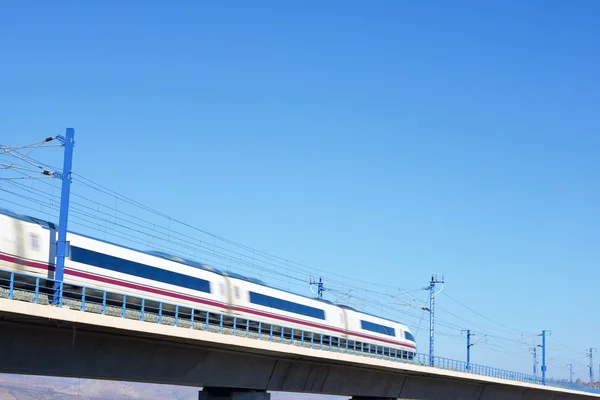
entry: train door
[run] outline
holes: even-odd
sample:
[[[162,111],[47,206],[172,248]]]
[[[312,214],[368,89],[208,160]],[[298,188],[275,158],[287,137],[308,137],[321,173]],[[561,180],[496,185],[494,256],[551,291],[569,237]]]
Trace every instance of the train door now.
[[[27,257],[25,245],[26,240],[25,233],[25,224],[19,220],[14,219],[11,224],[13,228],[11,234],[12,237],[11,244],[12,242],[11,251],[8,253],[13,256],[14,260],[13,266],[18,269],[21,270],[25,269],[25,260]]]
[[[240,313],[234,310],[238,309],[242,304],[243,306],[242,294],[243,296],[243,289],[240,284],[239,280],[235,279],[231,279],[232,285],[232,290],[231,294],[232,302],[232,313],[234,314],[238,314]]]
[[[341,320],[341,327],[342,325],[344,332],[344,336],[342,337],[347,338],[348,336],[348,318],[346,309],[342,308],[338,308],[341,310],[340,316]]]
[[[223,282],[219,282],[219,291],[221,298],[223,298],[226,304],[226,311],[228,314],[232,314],[233,299],[232,301],[232,284],[231,279],[227,276],[223,274]]]

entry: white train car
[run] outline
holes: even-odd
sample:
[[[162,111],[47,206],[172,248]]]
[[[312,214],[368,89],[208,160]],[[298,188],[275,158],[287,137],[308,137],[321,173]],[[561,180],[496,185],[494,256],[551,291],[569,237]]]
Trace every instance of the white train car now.
[[[65,261],[65,281],[77,286],[81,285],[151,299],[162,302],[170,303],[222,313],[228,310],[228,292],[226,288],[226,279],[216,270],[204,265],[191,266],[149,253],[145,253],[121,246],[81,235],[71,233],[66,236],[70,244],[70,256]]]
[[[218,270],[204,264],[160,252],[144,252],[82,235],[68,232],[69,254],[65,261],[64,284],[66,294],[81,295],[81,287],[86,287],[86,296],[101,296],[101,291],[114,292],[106,300],[120,302],[126,294],[128,304],[140,304],[140,298],[201,310],[230,315],[224,322],[229,324],[234,317],[260,322],[267,325],[264,329],[280,334],[280,327],[285,325],[287,337],[291,334],[291,329],[297,329],[295,336],[299,336],[302,330],[330,337],[345,339],[351,342],[364,342],[399,350],[403,355],[411,359],[416,351],[415,338],[407,327],[399,323],[357,311],[349,307],[334,304],[328,301],[303,296],[268,286],[258,280]],[[53,278],[56,253],[57,227],[53,224],[36,218],[18,215],[0,208],[0,270],[15,271],[43,277]],[[0,272],[0,280],[7,279],[10,272]],[[172,307],[166,306],[165,311],[172,311]],[[334,343],[340,344],[339,339],[334,339]]]
[[[234,289],[234,297],[233,309],[235,313],[256,320],[261,320],[269,324],[280,325],[299,330],[308,331],[330,336],[345,337],[345,322],[343,310],[328,301],[310,298],[264,285],[238,278],[231,278]]]
[[[416,349],[416,341],[411,331],[404,325],[398,322],[356,311],[355,309],[345,306],[339,306],[344,309],[347,316],[348,324],[348,334],[350,338],[356,341],[375,343],[383,346],[400,350],[411,359]]]

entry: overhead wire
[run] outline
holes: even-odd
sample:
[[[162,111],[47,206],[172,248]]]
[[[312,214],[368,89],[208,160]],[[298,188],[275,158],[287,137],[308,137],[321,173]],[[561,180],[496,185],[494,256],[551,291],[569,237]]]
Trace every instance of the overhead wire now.
[[[130,203],[164,218],[168,219],[184,226],[240,248],[262,255],[267,258],[275,259],[301,267],[304,271],[312,273],[319,272],[325,273],[329,276],[337,276],[347,280],[357,281],[364,285],[365,280],[346,276],[333,272],[323,270],[318,268],[310,267],[300,263],[278,256],[269,253],[234,241],[203,230],[193,226],[188,223],[172,218],[161,212],[151,208],[120,194],[78,174],[72,173],[76,178],[80,178],[83,182],[80,182],[96,190],[111,194],[125,200]],[[385,287],[392,290],[397,290],[396,286],[382,284],[369,282],[370,286]]]
[[[102,228],[105,234],[145,246],[153,246],[168,251],[179,252],[183,249],[194,259],[198,253],[203,254],[217,265],[226,266],[254,274],[257,269],[296,282],[298,287],[307,283],[301,275],[320,273],[329,277],[338,277],[327,281],[328,290],[339,295],[346,293],[350,299],[378,309],[384,314],[398,320],[398,315],[403,315],[411,321],[418,321],[417,333],[426,313],[422,310],[426,303],[410,295],[423,289],[403,290],[391,285],[368,283],[379,290],[366,288],[364,280],[333,273],[292,261],[233,241],[192,226],[187,223],[179,221],[73,172],[73,182],[107,196],[115,197],[115,206],[103,204],[73,190],[72,196],[82,201],[71,201],[73,223],[101,233]],[[523,341],[495,334],[496,329],[470,320],[438,306],[444,313],[474,326],[488,337],[489,341],[479,342],[478,346],[500,353],[513,355],[524,358],[523,351],[513,352],[514,346],[521,347],[528,346]],[[59,202],[61,196],[53,195],[41,200],[1,188],[3,192],[53,211],[55,216],[59,208],[57,204],[48,207],[48,200]],[[150,221],[119,208],[118,200],[167,220],[165,225]],[[480,317],[506,330],[528,336],[535,335],[510,327],[492,319],[460,302],[445,291],[443,295]],[[213,243],[173,230],[171,223],[178,224],[214,239]],[[456,332],[464,327],[441,318],[436,318],[436,325]],[[30,188],[16,182],[6,182],[20,185],[19,190],[27,191],[32,195],[40,195],[43,191]],[[461,336],[438,330],[439,335],[457,341]],[[398,289],[408,300],[404,302],[397,293]],[[26,155],[20,157],[30,162],[37,162]],[[349,285],[346,281],[359,282],[361,285]],[[83,203],[85,202],[97,205],[96,209]],[[21,172],[37,172],[39,171],[22,169]],[[232,247],[216,244],[217,240]],[[251,256],[242,252],[251,250]],[[23,206],[19,201],[11,204]],[[46,164],[38,163],[46,167],[54,168]],[[141,239],[133,234],[141,235],[145,239]],[[393,293],[381,293],[382,289]],[[568,346],[561,346],[573,352]],[[420,313],[408,311],[415,309]],[[160,237],[162,243],[156,243]],[[402,304],[393,304],[399,300]]]
[[[474,310],[468,306],[459,301],[450,295],[446,292],[442,293],[447,297],[468,310],[481,317],[506,329],[512,331],[519,333],[523,333],[530,334],[529,332],[525,332],[521,330],[509,327],[495,320],[490,318],[483,314]]]
[[[100,222],[108,222],[108,225],[113,225],[125,229],[133,231],[138,231],[128,226],[110,221],[106,218],[100,218],[79,209],[77,202],[72,208],[72,214],[76,224],[91,228],[98,228]],[[378,302],[380,304],[374,304],[391,314],[402,314],[412,318],[421,322],[424,314],[422,311],[419,315],[392,307],[387,303]],[[111,228],[114,235],[120,238],[130,240],[140,244],[148,244],[151,240],[146,240],[145,242],[133,239],[131,235],[127,234],[119,229]],[[445,327],[456,330],[459,330],[461,327],[457,325],[439,320],[437,322],[438,326]],[[355,295],[357,299],[364,302],[374,301],[360,295]],[[28,196],[21,196],[21,198],[27,200],[36,200]],[[161,246],[162,249],[173,250],[173,248],[168,246]],[[31,193],[32,189],[23,187],[24,191],[25,190]],[[10,192],[14,195],[18,195],[18,193]],[[502,350],[506,351],[506,347],[502,347]],[[40,203],[44,204],[47,198]],[[110,216],[112,219],[112,215],[105,215],[105,217]],[[5,188],[1,190],[8,192]],[[59,208],[55,206],[55,211]],[[142,233],[148,234],[147,231]],[[95,226],[92,224],[98,224]]]
[[[147,235],[150,233],[144,232],[123,224],[117,223],[111,220],[109,221],[107,217],[113,218],[113,216],[105,212],[101,212],[104,217],[99,217],[93,214],[87,213],[83,210],[79,209],[80,204],[77,201],[72,208],[73,216],[80,219],[79,223],[84,226],[97,229],[98,225],[98,222],[109,222],[110,225]],[[395,308],[386,303],[378,302],[381,304],[375,304],[384,309],[389,307],[392,313],[400,313],[416,319],[422,321],[424,313],[422,312],[418,315]],[[441,321],[437,321],[437,325],[457,330],[462,328],[458,325]],[[132,239],[131,235],[124,234],[122,230],[116,229],[112,229],[118,237],[130,240]],[[507,348],[504,346],[494,346],[486,343],[484,347],[488,347],[492,350],[506,352]],[[368,302],[369,298],[367,298],[360,295],[355,297],[364,302]],[[22,199],[31,200],[36,200],[27,196],[21,196]],[[150,242],[137,241],[137,243],[145,244]],[[23,189],[31,192],[30,188],[23,187]],[[505,338],[499,338],[512,342],[515,341]],[[46,196],[45,201],[40,202],[43,204],[48,199]],[[412,295],[410,300],[416,300]],[[19,193],[12,192],[12,194],[17,195]],[[452,312],[451,315],[458,316]],[[118,215],[116,219],[121,219]],[[53,196],[57,199],[58,199],[58,196]],[[160,246],[164,248],[169,246]],[[96,227],[92,225],[96,223]],[[196,250],[202,250],[197,248],[196,248]],[[241,260],[234,260],[239,262]]]

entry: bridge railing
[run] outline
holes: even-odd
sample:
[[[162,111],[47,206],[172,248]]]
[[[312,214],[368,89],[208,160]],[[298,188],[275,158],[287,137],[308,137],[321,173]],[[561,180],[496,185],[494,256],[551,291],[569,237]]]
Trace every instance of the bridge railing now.
[[[318,350],[350,354],[359,357],[367,357],[452,371],[462,372],[514,381],[541,384],[541,379],[533,375],[500,369],[437,356],[431,357],[427,354],[409,352],[390,347],[376,345],[366,342],[275,324],[267,323],[237,316],[202,309],[118,292],[108,291],[93,287],[61,284],[60,296],[55,299],[53,289],[55,281],[46,277],[0,269],[0,297],[18,301],[61,307],[87,312],[191,329],[208,331],[223,334],[281,343]],[[556,380],[546,379],[546,385],[588,392],[600,393],[600,390]]]

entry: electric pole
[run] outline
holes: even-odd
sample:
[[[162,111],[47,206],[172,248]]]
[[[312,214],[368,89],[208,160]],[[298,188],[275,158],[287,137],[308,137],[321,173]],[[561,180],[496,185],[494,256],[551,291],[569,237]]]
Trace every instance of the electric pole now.
[[[325,291],[322,277],[320,277],[318,282],[313,280],[311,275],[310,281],[310,285],[317,285],[317,298],[322,299],[323,293]]]
[[[66,137],[57,136],[57,138],[64,146],[63,170],[62,174],[55,173],[54,176],[61,179],[61,197],[59,217],[58,235],[55,272],[54,279],[54,295],[52,303],[57,305],[62,297],[62,285],[64,277],[65,258],[69,256],[68,252],[67,231],[71,179],[74,142],[74,128],[66,128]]]
[[[535,345],[530,348],[533,356],[533,374],[537,381],[537,347],[542,347],[538,345]]]
[[[570,378],[569,380],[572,385],[573,382],[573,374],[572,370],[573,364],[568,364],[570,372]]]
[[[590,376],[590,388],[593,388],[594,379],[593,370],[593,350],[597,350],[594,348],[590,348],[588,354],[587,354],[589,358],[590,362],[589,366]]]
[[[463,332],[467,332],[467,354],[466,369],[469,370],[470,368],[470,349],[473,345],[470,340],[471,336],[475,335],[470,333],[472,332],[469,330],[462,330],[461,333]]]
[[[429,286],[424,288],[424,290],[430,290],[430,303],[429,310],[430,316],[430,333],[429,350],[430,366],[434,366],[434,307],[435,303],[434,298],[436,295],[440,293],[443,288],[444,281],[444,277],[442,273],[442,279],[438,280],[436,274],[433,274],[430,282]],[[442,283],[442,287],[438,293],[434,293],[437,283]]]
[[[546,368],[546,340],[545,342],[547,332],[551,334],[551,331],[546,330],[542,330],[542,335],[541,333],[542,339],[542,369],[541,367],[542,373],[542,385],[545,385],[545,380],[547,366]]]

